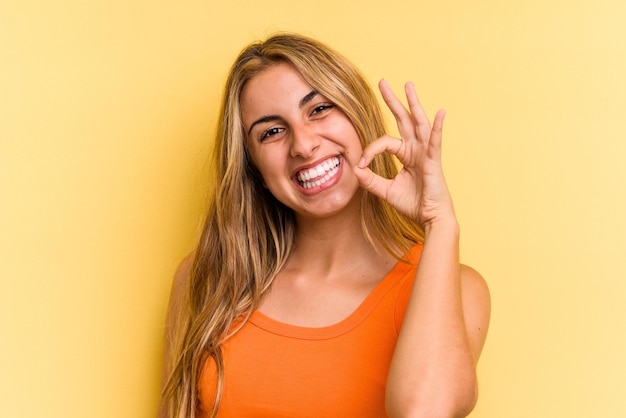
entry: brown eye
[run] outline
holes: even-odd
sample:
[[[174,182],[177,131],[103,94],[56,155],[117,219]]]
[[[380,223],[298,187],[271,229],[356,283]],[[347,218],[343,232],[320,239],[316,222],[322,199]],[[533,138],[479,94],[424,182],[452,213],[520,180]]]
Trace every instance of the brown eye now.
[[[317,115],[321,113],[334,107],[334,105],[330,104],[322,104],[322,105],[315,106],[311,113],[313,115]]]
[[[274,127],[267,130],[262,133],[259,139],[259,141],[263,141],[271,137],[280,133],[284,130],[284,128]]]

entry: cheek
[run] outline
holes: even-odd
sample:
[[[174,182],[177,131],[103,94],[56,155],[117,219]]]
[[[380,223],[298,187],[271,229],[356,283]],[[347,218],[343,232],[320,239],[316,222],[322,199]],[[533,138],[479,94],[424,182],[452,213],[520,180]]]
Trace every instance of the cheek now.
[[[286,156],[285,151],[278,143],[273,143],[271,144],[265,144],[262,146],[256,146],[247,144],[247,148],[250,162],[253,164],[260,176],[264,181],[264,183],[271,183],[273,179],[279,176],[283,177],[284,176]]]
[[[249,164],[254,168],[258,175],[262,175],[264,165],[263,156],[255,147],[251,146],[249,142],[246,142],[245,146],[245,150],[247,154],[248,165]]]
[[[346,157],[350,163],[355,164],[359,161],[363,153],[363,147],[361,143],[360,139],[357,133],[350,124],[349,128],[344,131],[344,138],[348,138],[346,145]]]
[[[272,192],[272,185],[276,183],[281,175],[282,171],[279,165],[279,159],[274,156],[274,157],[270,154],[265,154],[263,155],[251,156],[251,161],[255,168],[256,175],[264,187],[270,189]]]
[[[269,175],[272,168],[271,161],[266,161],[265,159],[256,157],[258,158],[253,158],[252,161],[257,170],[257,171],[262,178],[264,178],[268,176]]]

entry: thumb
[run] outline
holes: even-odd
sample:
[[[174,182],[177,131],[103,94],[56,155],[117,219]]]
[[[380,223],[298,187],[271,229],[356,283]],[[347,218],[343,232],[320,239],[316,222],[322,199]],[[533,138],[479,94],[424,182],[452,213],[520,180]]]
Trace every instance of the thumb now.
[[[361,187],[378,197],[382,199],[386,199],[386,197],[388,186],[391,181],[380,176],[376,174],[367,167],[360,167],[358,166],[354,168],[354,173]]]

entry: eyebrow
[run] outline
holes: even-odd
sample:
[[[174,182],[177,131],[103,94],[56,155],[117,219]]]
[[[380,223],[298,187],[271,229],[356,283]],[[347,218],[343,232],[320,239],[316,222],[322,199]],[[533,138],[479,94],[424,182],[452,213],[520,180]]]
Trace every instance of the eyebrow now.
[[[252,123],[248,131],[248,137],[251,133],[251,132],[255,125],[262,123],[270,122],[281,119],[279,115],[269,115],[260,118]],[[315,96],[319,94],[318,90],[313,90],[307,94],[300,100],[299,105],[300,109],[312,100]]]
[[[299,108],[301,108],[303,107],[315,97],[318,93],[318,91],[314,90],[313,90],[302,98],[299,104]]]

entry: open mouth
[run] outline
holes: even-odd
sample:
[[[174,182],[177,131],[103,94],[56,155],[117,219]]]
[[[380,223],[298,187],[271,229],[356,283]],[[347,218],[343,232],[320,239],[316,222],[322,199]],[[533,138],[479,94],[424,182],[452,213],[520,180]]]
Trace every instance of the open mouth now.
[[[296,177],[300,186],[306,189],[309,189],[320,186],[330,180],[338,172],[340,165],[340,157],[331,157],[314,167],[303,170],[297,173]]]

